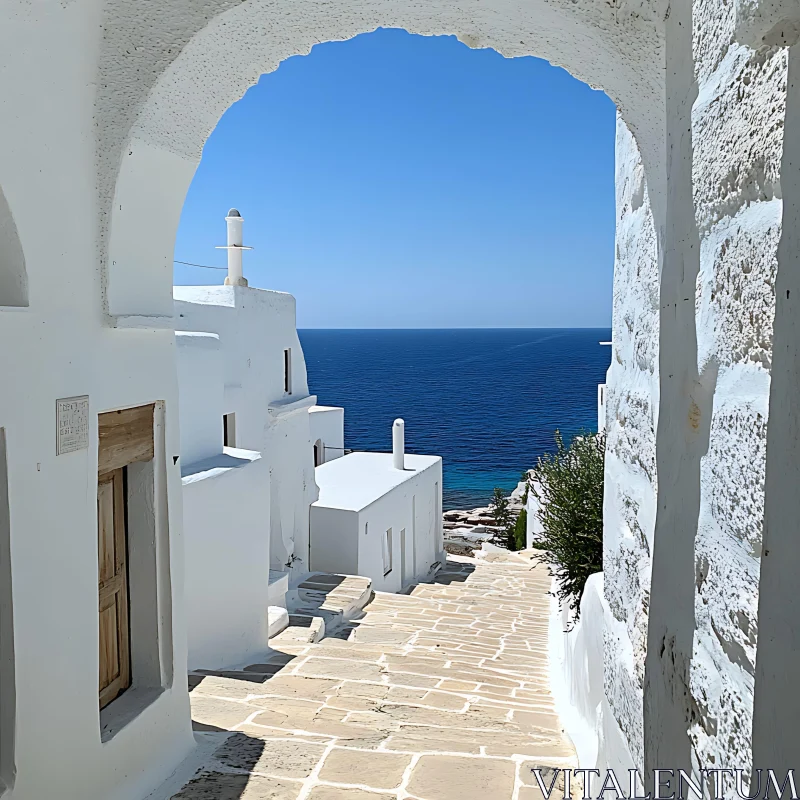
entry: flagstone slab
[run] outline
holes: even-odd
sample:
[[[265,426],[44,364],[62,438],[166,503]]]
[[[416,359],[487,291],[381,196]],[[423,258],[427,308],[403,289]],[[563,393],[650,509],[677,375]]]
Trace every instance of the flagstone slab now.
[[[192,676],[201,679],[193,688],[190,696],[193,703],[197,698],[206,696],[223,697],[230,699],[239,699],[244,700],[253,694],[263,694],[269,682],[255,683],[248,681],[212,676]]]
[[[326,748],[324,744],[314,744],[307,741],[291,739],[276,739],[251,734],[235,733],[214,753],[214,759],[226,767],[239,770],[260,772],[283,778],[291,778],[301,780],[307,779],[322,757]]]
[[[439,684],[437,688],[450,691],[461,692],[473,692],[478,688],[478,684],[474,682],[463,681],[447,679],[443,679]]]
[[[202,775],[192,781],[179,793],[173,796],[172,800],[296,800],[303,784],[254,775],[210,772]]]
[[[250,693],[262,696],[273,695],[285,697],[297,697],[312,700],[323,700],[334,692],[335,688],[341,684],[340,680],[307,676],[289,675],[282,674],[275,677],[268,682],[257,692],[251,688]]]
[[[438,737],[425,738],[415,734],[412,728],[405,728],[402,733],[388,737],[385,744],[387,750],[400,751],[412,753],[461,753],[478,755],[481,751],[481,745],[476,742],[467,741],[460,737],[446,738],[448,733],[452,734],[452,731],[437,731]]]
[[[379,680],[383,672],[382,667],[375,663],[359,661],[356,662],[344,659],[320,658],[313,656],[297,668],[295,675],[314,676],[332,678],[374,680]]]
[[[314,787],[308,797],[308,800],[395,800],[396,795],[382,794],[365,791],[357,788],[353,788],[319,785]]]
[[[192,721],[198,724],[226,730],[234,728],[260,709],[256,707],[237,702],[211,697],[199,696],[192,699]]]
[[[426,800],[485,800],[489,798],[512,798],[515,780],[516,765],[508,760],[488,758],[475,758],[435,755],[423,755],[413,769],[408,786],[408,792]]]
[[[338,696],[348,696],[381,699],[385,698],[390,691],[390,687],[381,683],[375,683],[348,681],[344,681],[337,689],[335,693]]]
[[[406,769],[411,762],[411,756],[393,753],[369,752],[350,749],[335,748],[328,753],[319,773],[320,780],[338,783],[356,783],[376,789],[385,789],[390,790],[399,787]]]

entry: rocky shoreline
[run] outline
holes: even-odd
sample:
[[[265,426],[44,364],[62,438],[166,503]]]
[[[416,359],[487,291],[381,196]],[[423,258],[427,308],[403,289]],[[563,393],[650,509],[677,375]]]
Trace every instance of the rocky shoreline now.
[[[502,530],[496,526],[491,507],[486,506],[467,510],[454,509],[443,512],[444,547],[445,551],[454,555],[472,556],[474,551],[482,549],[484,543],[492,544],[500,549],[504,548],[491,541]],[[526,482],[522,480],[508,496],[509,510],[515,521],[524,507],[523,500],[527,486]]]

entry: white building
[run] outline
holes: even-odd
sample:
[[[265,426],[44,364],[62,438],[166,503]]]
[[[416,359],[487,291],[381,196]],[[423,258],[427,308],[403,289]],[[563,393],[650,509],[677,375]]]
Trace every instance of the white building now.
[[[295,328],[295,299],[288,294],[249,288],[242,274],[242,218],[234,208],[227,217],[229,269],[225,287],[174,287],[179,392],[185,534],[188,659],[189,668],[213,668],[240,665],[267,651],[272,608],[273,629],[276,609],[286,605],[285,594],[309,569],[308,507],[317,496],[314,474],[314,454],[343,452],[343,409],[319,409],[308,391],[304,359]],[[319,419],[312,444],[311,419]]]
[[[308,571],[308,507],[316,497],[309,411],[317,400],[308,393],[305,365],[295,325],[295,299],[288,294],[239,286],[182,287],[174,288],[176,325],[182,330],[218,335],[222,369],[221,398],[216,416],[210,413],[206,423],[182,435],[182,446],[197,456],[194,439],[206,442],[213,422],[213,445],[220,453],[222,445],[260,452],[269,462],[269,483],[263,488],[270,498],[270,569],[300,574]],[[188,406],[195,406],[196,400],[181,386]],[[179,346],[179,357],[189,349]]]
[[[296,586],[309,571],[343,572],[372,578],[375,588],[396,591],[414,580],[428,580],[443,561],[441,527],[442,459],[428,456],[404,456],[402,422],[394,423],[394,454],[344,453],[343,408],[316,405],[308,390],[304,358],[296,332],[294,297],[284,293],[250,288],[242,275],[242,218],[234,208],[227,217],[229,237],[229,271],[225,286],[174,287],[180,413],[186,576],[185,591],[189,668],[223,668],[250,663],[268,650],[271,612],[286,606],[286,591]],[[365,538],[358,533],[371,525],[373,533]]]
[[[311,566],[314,571],[361,575],[370,578],[376,590],[395,592],[412,583],[430,579],[444,563],[441,502],[442,482],[442,459],[437,456],[403,454],[396,441],[393,453],[355,452],[317,467],[316,480],[319,487],[319,499],[311,505]]]

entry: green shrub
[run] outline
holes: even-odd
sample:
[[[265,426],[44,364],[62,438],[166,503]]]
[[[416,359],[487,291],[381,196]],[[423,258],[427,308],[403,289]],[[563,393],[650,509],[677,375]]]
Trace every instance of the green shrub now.
[[[526,546],[527,511],[523,508],[520,512],[515,523],[514,530],[514,534],[515,550],[523,550]]]
[[[541,504],[537,514],[543,529],[533,544],[541,551],[541,557],[558,581],[558,598],[561,603],[567,602],[577,618],[580,602],[586,581],[590,575],[602,570],[602,519],[605,436],[600,433],[583,433],[575,437],[567,448],[559,431],[555,431],[556,452],[540,458],[533,472],[535,484],[530,487]]]
[[[493,543],[513,549],[515,548],[509,546],[513,539],[513,520],[506,491],[499,487],[495,487],[493,491],[493,496],[490,502],[490,510],[495,522],[495,526],[502,529],[492,537]]]

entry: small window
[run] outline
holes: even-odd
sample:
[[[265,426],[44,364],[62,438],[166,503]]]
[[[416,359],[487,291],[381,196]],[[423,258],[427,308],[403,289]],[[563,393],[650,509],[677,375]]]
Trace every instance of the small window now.
[[[291,349],[284,349],[284,392],[287,394],[291,394]]]
[[[235,413],[231,413],[223,415],[223,443],[225,447],[236,447],[236,432]]]
[[[321,465],[324,461],[324,455],[325,449],[324,445],[321,440],[318,439],[315,443],[313,447],[314,453],[314,463],[315,467]]]
[[[384,576],[387,576],[392,570],[392,528],[388,528],[386,532],[384,540],[383,555]]]

